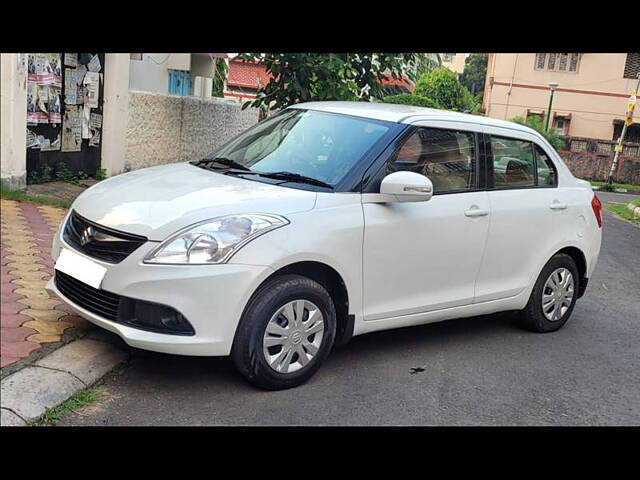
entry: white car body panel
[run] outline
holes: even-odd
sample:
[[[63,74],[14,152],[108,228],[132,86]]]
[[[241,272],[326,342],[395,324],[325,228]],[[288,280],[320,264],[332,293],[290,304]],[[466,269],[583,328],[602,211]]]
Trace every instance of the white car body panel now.
[[[85,191],[72,206],[79,214],[100,225],[146,237],[150,240],[118,265],[94,260],[108,269],[100,288],[121,295],[172,305],[195,326],[196,336],[187,337],[147,332],[102,319],[61,296],[52,279],[47,286],[85,318],[120,335],[130,345],[155,351],[191,355],[228,355],[245,305],[262,282],[280,269],[299,262],[318,262],[333,268],[344,280],[354,324],[353,335],[392,328],[524,308],[539,272],[555,252],[567,247],[579,248],[586,258],[586,276],[590,278],[599,255],[601,236],[590,202],[594,195],[589,184],[573,177],[558,155],[540,135],[527,127],[482,117],[409,106],[347,102],[322,102],[296,105],[290,108],[303,108],[438,128],[450,128],[511,137],[535,142],[545,150],[558,169],[558,187],[479,191],[437,195],[425,202],[368,203],[361,193],[327,193],[277,186],[212,172],[184,163],[148,168],[113,177]],[[240,248],[224,265],[151,265],[143,263],[144,256],[173,233],[195,223],[218,216],[244,213],[283,214],[291,223],[260,236]],[[56,259],[63,242],[60,229],[54,239],[52,254]],[[468,217],[465,212],[476,208],[488,214]],[[554,201],[567,205],[563,210],[551,210]]]

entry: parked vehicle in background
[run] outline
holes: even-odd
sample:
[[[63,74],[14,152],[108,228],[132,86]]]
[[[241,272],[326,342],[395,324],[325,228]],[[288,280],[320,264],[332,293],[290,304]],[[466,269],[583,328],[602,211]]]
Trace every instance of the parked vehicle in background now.
[[[458,113],[400,105],[346,102],[297,104],[261,122],[200,161],[147,168],[110,178],[85,191],[74,203],[54,241],[55,275],[47,287],[90,321],[120,335],[131,346],[173,354],[231,356],[239,371],[253,384],[269,389],[291,388],[307,380],[316,372],[334,345],[368,332],[517,309],[525,327],[537,332],[556,331],[566,323],[594,271],[601,244],[601,207],[588,182],[574,178],[552,147],[537,132],[518,124]]]

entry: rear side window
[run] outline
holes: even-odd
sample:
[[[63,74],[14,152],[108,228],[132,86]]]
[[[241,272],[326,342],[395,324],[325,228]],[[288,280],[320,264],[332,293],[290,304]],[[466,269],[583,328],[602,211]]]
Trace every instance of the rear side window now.
[[[538,181],[537,185],[541,187],[555,187],[557,184],[557,172],[553,163],[546,153],[537,145],[535,146],[537,169]]]
[[[495,188],[508,188],[531,187],[535,186],[535,159],[533,151],[533,146],[530,142],[516,139],[511,139],[503,137],[490,136],[491,159],[493,166],[493,184]]]
[[[467,191],[475,188],[476,167],[475,154],[475,137],[473,133],[461,131],[421,127],[406,138],[387,163],[385,175],[397,171],[412,171],[427,176],[432,182],[434,189],[434,193]]]

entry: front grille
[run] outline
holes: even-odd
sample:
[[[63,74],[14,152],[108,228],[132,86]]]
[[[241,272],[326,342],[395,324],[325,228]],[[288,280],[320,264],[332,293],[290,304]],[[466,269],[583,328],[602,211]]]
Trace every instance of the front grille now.
[[[179,335],[195,335],[195,330],[188,320],[179,312],[173,308],[166,305],[130,298],[92,287],[56,269],[54,281],[59,293],[78,306],[102,318],[124,324],[137,329],[159,333]]]
[[[148,240],[146,237],[135,235],[101,226],[88,220],[72,211],[64,228],[63,237],[67,243],[88,256],[111,263],[119,263]]]
[[[107,291],[94,288],[56,269],[55,274],[55,285],[62,294],[77,305],[103,318],[114,321],[117,319],[121,296]]]

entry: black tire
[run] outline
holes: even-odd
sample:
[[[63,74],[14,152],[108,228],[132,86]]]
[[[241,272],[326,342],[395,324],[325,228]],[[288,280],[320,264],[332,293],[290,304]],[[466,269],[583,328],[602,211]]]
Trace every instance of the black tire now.
[[[520,313],[520,319],[523,327],[534,332],[543,333],[555,331],[563,327],[571,315],[578,297],[579,285],[580,280],[576,264],[572,257],[566,254],[556,254],[549,261],[542,270],[535,284],[527,305]],[[570,305],[565,312],[559,319],[554,321],[547,319],[543,312],[542,301],[542,297],[545,283],[553,272],[559,268],[566,268],[571,273],[574,282],[573,297]]]
[[[246,306],[234,339],[231,356],[237,369],[250,383],[258,387],[270,390],[277,390],[295,387],[305,382],[315,374],[332,348],[336,332],[336,314],[332,298],[322,285],[306,277],[299,275],[282,275],[269,281],[256,292]],[[301,299],[309,301],[316,305],[324,317],[324,329],[321,343],[318,350],[309,363],[296,371],[288,373],[277,372],[268,363],[263,352],[263,338],[269,322],[278,309],[292,301]]]

